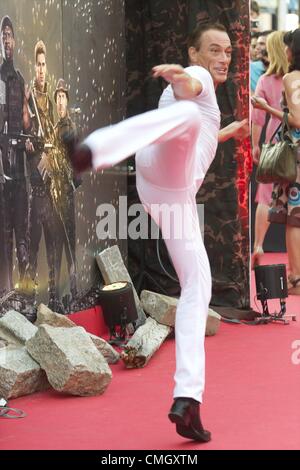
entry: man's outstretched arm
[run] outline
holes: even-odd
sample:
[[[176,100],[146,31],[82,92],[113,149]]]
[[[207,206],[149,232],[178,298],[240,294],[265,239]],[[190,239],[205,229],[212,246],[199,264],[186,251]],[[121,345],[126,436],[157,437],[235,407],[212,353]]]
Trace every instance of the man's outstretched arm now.
[[[184,69],[181,65],[173,64],[164,64],[156,66],[152,69],[154,79],[155,78],[161,77],[163,78],[172,85],[175,97],[179,99],[190,99],[194,98],[200,94],[203,88],[201,82],[187,74]]]
[[[242,140],[249,136],[250,132],[248,119],[245,119],[241,121],[235,121],[230,124],[219,131],[219,135],[218,139],[219,143],[225,142],[231,138],[239,139]]]

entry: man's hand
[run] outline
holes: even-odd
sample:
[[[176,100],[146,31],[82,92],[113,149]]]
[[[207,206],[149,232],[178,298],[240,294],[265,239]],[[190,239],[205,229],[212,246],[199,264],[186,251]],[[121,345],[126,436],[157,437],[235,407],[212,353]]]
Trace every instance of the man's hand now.
[[[266,100],[265,99],[258,96],[252,96],[251,101],[252,104],[254,108],[260,109],[266,111],[267,111],[268,107],[268,104]]]
[[[231,138],[242,140],[250,136],[250,132],[248,119],[245,119],[241,121],[235,121],[230,124],[219,131],[219,142],[224,142],[230,139]]]
[[[50,166],[49,156],[47,153],[43,152],[41,159],[38,165],[38,169],[41,176],[44,182],[50,177],[52,176],[51,165]]]
[[[232,131],[232,136],[233,138],[242,140],[250,136],[250,131],[248,119],[245,119],[241,121],[235,121],[230,124]]]
[[[27,101],[28,102],[30,98],[31,94],[31,90],[29,86],[26,83],[24,90],[25,97]]]
[[[187,81],[190,77],[186,73],[181,65],[175,64],[161,64],[163,65],[159,65],[152,68],[153,77],[156,78],[160,77],[164,78],[167,82],[172,83],[177,83],[183,81]]]
[[[35,151],[34,147],[32,143],[29,138],[28,138],[25,143],[26,152],[32,154],[30,153],[34,153]]]
[[[187,74],[182,66],[177,64],[163,64],[153,67],[152,72],[154,78],[163,77],[167,82],[171,83],[174,93],[175,97],[179,99],[193,99],[201,93],[202,89],[202,85],[199,80],[193,78],[188,74]]]

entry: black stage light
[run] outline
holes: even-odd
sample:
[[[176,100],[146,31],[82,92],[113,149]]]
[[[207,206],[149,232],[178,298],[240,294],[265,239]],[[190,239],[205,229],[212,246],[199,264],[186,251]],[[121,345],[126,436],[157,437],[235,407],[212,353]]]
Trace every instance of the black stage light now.
[[[285,300],[288,296],[287,280],[286,271],[286,266],[283,264],[276,264],[274,265],[260,265],[255,267],[255,274],[257,298],[261,302],[263,310],[261,317],[257,318],[257,323],[266,323],[274,321],[280,321],[287,325],[288,322],[286,312],[286,302]],[[269,299],[279,299],[280,303],[280,312],[278,313],[270,314],[267,301]],[[291,319],[295,320],[296,318],[293,314]]]
[[[128,324],[133,323],[137,320],[138,316],[131,283],[124,281],[119,281],[102,287],[98,299],[102,308],[105,322],[109,329],[110,333],[110,338],[109,343],[112,344],[121,345],[126,340],[127,334],[127,328]]]

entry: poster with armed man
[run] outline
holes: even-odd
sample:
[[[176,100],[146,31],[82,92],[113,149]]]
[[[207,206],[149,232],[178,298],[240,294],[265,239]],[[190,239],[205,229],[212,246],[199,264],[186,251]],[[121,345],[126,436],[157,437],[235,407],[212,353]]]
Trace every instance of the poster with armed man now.
[[[99,281],[99,273],[96,267],[95,254],[116,240],[99,240],[96,231],[98,206],[104,202],[113,202],[126,191],[126,170],[115,171],[110,174],[87,174],[82,177],[74,174],[67,157],[63,138],[65,134],[72,135],[75,143],[100,125],[112,123],[123,118],[124,45],[122,11],[123,2],[104,0],[100,2],[78,0],[74,9],[74,2],[23,0],[19,1],[3,0],[0,9],[0,33],[1,45],[0,72],[0,312],[12,308],[21,311],[31,319],[35,314],[37,304],[42,301],[56,312],[65,313],[83,309],[94,303],[94,291]],[[126,251],[121,240],[120,247],[124,255]]]

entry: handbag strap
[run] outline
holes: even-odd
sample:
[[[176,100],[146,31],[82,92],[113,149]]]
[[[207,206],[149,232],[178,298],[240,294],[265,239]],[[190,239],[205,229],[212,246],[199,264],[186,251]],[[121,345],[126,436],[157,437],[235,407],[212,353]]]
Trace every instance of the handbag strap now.
[[[280,136],[281,141],[285,140],[284,139],[284,135],[286,127],[287,128],[290,139],[292,140],[291,131],[288,121],[288,111],[284,111],[282,120],[281,122],[274,132],[271,138],[270,139],[269,143],[272,143],[273,140],[280,129],[281,129]]]
[[[283,127],[286,127],[288,132],[288,135],[291,141],[293,140],[291,129],[288,120],[288,113],[289,115],[288,109],[286,108],[287,110],[284,111],[283,117],[283,121],[284,125]],[[282,133],[282,138],[283,136],[283,131]]]
[[[277,127],[269,141],[269,143],[273,143],[272,142],[278,132],[282,127],[282,129],[284,128],[283,123],[284,122],[280,122],[279,126]],[[282,133],[281,131],[280,136]],[[281,137],[282,139],[282,136]]]

